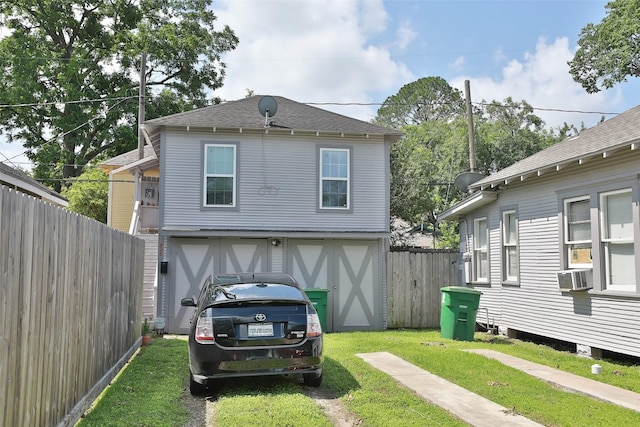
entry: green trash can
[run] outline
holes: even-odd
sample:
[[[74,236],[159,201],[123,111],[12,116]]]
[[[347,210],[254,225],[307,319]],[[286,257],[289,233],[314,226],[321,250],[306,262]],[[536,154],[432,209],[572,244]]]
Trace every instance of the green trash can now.
[[[473,341],[475,329],[476,318],[481,292],[471,288],[455,286],[441,288],[441,320],[440,324],[442,337],[456,340]]]
[[[327,331],[326,327],[327,307],[327,295],[329,291],[328,289],[314,288],[307,288],[303,290],[307,295],[311,301],[318,314],[321,325],[323,332]]]

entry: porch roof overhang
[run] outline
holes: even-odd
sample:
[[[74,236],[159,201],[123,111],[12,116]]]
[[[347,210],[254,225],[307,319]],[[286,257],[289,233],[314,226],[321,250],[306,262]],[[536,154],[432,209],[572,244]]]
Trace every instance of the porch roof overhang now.
[[[443,220],[459,220],[467,214],[493,201],[497,200],[498,196],[497,191],[478,191],[447,210],[444,211],[438,215],[438,221]]]
[[[138,160],[111,171],[112,174],[115,174],[127,171],[134,174],[136,170],[144,170],[151,169],[159,166],[159,161],[155,155],[147,157]]]

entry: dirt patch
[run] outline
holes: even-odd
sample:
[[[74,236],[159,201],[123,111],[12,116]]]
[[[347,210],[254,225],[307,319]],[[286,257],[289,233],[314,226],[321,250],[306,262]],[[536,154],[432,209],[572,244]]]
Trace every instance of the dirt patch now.
[[[342,401],[321,388],[317,388],[304,386],[303,389],[305,394],[316,402],[323,410],[335,427],[346,427],[359,426],[363,423],[362,419],[358,418],[348,410],[347,410]]]

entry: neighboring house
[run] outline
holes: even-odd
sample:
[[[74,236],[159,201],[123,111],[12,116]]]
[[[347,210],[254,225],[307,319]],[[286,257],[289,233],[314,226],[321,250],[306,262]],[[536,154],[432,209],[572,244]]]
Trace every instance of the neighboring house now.
[[[157,214],[159,202],[159,163],[151,145],[144,146],[142,160],[137,149],[109,159],[100,163],[100,167],[109,175],[109,193],[107,225],[125,232],[129,232],[136,201],[141,201],[140,209],[148,210],[148,215],[143,216],[150,224],[142,224],[141,228],[146,230],[151,229],[157,229]],[[136,194],[136,172],[140,173],[140,185]]]
[[[0,163],[0,184],[42,200],[61,207],[68,207],[68,202],[63,196],[47,187],[19,170]]]
[[[152,319],[156,317],[157,308],[156,304],[157,298],[158,219],[159,205],[159,163],[152,146],[145,145],[141,157],[138,148],[100,163],[100,167],[109,175],[109,191],[107,224],[113,228],[136,235],[145,241],[145,266],[143,292],[143,317]]]
[[[392,143],[402,137],[402,133],[279,97],[253,97],[147,121],[144,130],[159,162],[158,234],[159,238],[157,316],[166,319],[166,331],[176,333],[187,332],[192,309],[180,306],[180,299],[196,295],[209,274],[260,271],[291,273],[304,287],[327,289],[327,330],[334,331],[380,329],[385,328],[385,256],[389,235],[389,152]],[[276,115],[266,116],[259,112],[259,103],[264,100],[277,103]],[[154,156],[150,155],[137,162],[151,166]]]
[[[640,192],[639,183],[640,161],[640,110],[639,106],[497,172],[470,185],[471,195],[440,215],[439,219],[460,220],[461,250],[464,258],[463,283],[482,291],[478,321],[484,322],[485,316],[505,333],[516,335],[520,331],[576,344],[577,353],[597,357],[607,351],[640,357]]]

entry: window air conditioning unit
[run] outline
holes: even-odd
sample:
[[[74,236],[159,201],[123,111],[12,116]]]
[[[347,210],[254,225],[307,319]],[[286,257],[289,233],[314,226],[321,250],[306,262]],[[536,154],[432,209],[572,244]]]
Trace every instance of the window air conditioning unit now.
[[[593,288],[592,281],[592,269],[574,269],[570,270],[557,271],[557,280],[560,291],[577,291],[591,289]]]

